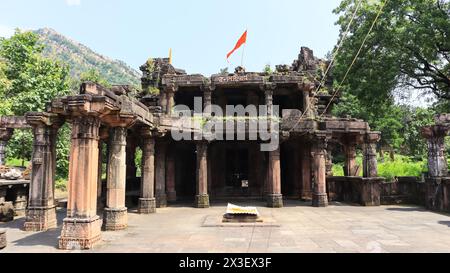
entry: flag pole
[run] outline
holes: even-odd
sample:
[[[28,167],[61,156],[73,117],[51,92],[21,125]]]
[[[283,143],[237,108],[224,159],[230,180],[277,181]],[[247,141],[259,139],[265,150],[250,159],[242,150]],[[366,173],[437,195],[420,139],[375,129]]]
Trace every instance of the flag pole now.
[[[245,53],[246,43],[245,43],[242,51],[241,62],[241,67],[243,67],[244,53]]]
[[[243,47],[241,59],[241,67],[244,67],[243,64],[245,50],[247,42],[245,42]],[[246,33],[248,30],[248,28],[246,28]]]

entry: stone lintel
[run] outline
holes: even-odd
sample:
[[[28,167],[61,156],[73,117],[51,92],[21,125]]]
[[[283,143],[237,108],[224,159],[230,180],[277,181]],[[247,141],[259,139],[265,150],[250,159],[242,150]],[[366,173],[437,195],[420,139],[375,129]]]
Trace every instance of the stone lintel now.
[[[29,129],[30,127],[27,122],[25,116],[1,116],[0,119],[0,128],[17,129]]]

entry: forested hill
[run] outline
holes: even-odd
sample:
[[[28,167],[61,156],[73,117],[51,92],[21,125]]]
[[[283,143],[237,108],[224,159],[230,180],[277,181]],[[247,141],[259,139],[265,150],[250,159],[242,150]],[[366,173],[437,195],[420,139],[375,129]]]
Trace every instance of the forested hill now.
[[[80,74],[91,69],[97,70],[102,78],[106,79],[110,84],[129,84],[139,86],[140,80],[140,73],[122,61],[118,60],[113,60],[107,57],[100,55],[89,48],[77,42],[66,37],[52,29],[44,28],[34,31],[34,32],[39,35],[41,42],[45,45],[44,54],[45,56],[63,61],[70,66],[71,72],[71,76],[75,78],[79,78]]]

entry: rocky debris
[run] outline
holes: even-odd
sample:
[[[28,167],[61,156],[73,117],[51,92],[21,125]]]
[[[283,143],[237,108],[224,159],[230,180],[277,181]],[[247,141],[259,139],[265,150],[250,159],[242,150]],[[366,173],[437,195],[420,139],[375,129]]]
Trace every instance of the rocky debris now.
[[[240,66],[239,66],[235,68],[235,73],[238,74],[244,74],[246,72],[244,67]]]
[[[32,168],[32,164],[29,164],[28,166],[22,174],[23,179],[27,180],[31,180],[31,174]]]
[[[13,221],[15,213],[14,211],[14,207],[12,202],[3,202],[5,203],[0,203],[0,222],[6,222]]]
[[[11,169],[4,173],[1,173],[0,176],[1,179],[12,180],[17,180],[22,177],[22,172],[19,170],[11,168]]]
[[[304,71],[310,71],[315,70],[317,69],[317,65],[319,61],[315,56],[314,58],[313,50],[310,49],[306,47],[301,47],[300,53],[297,60],[295,60],[292,66],[294,71],[299,71],[297,72]]]
[[[0,229],[0,249],[2,249],[6,247],[7,245],[6,234],[6,230],[4,229]]]
[[[288,65],[276,65],[276,72],[284,74],[285,73],[290,73],[288,72],[292,71],[292,67]]]

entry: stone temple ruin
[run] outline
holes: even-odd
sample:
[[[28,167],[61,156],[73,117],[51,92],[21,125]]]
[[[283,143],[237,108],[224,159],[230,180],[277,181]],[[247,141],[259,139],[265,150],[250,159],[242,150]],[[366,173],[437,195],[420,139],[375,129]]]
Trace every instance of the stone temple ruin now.
[[[67,210],[59,240],[59,249],[90,248],[101,239],[101,229],[118,230],[127,228],[127,209],[135,206],[140,214],[149,214],[178,200],[191,200],[196,208],[209,208],[210,201],[244,199],[266,200],[268,207],[279,208],[283,207],[283,198],[310,200],[313,206],[326,207],[329,200],[349,201],[369,206],[379,205],[382,180],[377,174],[376,146],[381,133],[372,131],[367,123],[357,119],[331,117],[331,107],[337,99],[332,96],[330,78],[326,79],[325,87],[316,92],[328,63],[314,57],[310,49],[302,48],[299,57],[291,66],[279,65],[274,73],[250,73],[239,67],[234,73],[210,76],[189,75],[171,65],[168,59],[153,59],[142,66],[142,92],[137,94],[128,86],[103,87],[95,83],[87,82],[81,85],[79,94],[55,99],[49,103],[46,112],[27,113],[25,117],[2,117],[0,127],[0,165],[4,164],[5,145],[15,129],[32,129],[34,136],[31,176],[24,229],[28,231],[42,231],[57,227],[54,191],[55,182],[56,140],[58,130],[66,121],[72,125]],[[171,136],[179,118],[173,111],[175,105],[185,105],[193,109],[196,96],[202,98],[203,106],[212,105],[266,105],[270,116],[272,107],[278,104],[282,116],[267,122],[279,122],[278,137],[280,144],[276,150],[264,152],[259,149],[264,140],[213,140],[199,139],[175,141]],[[339,146],[345,155],[345,177],[333,178],[331,170],[332,150]],[[251,117],[226,117],[223,122],[238,120],[244,121],[246,134],[250,129]],[[357,147],[362,148],[364,157],[362,170],[363,176],[359,177],[360,169],[356,162]],[[142,150],[142,166],[138,177],[135,155],[138,147]],[[189,134],[195,134],[199,127],[183,128]],[[107,165],[106,180],[102,179],[102,163]],[[23,200],[23,194],[17,194],[19,200]]]

